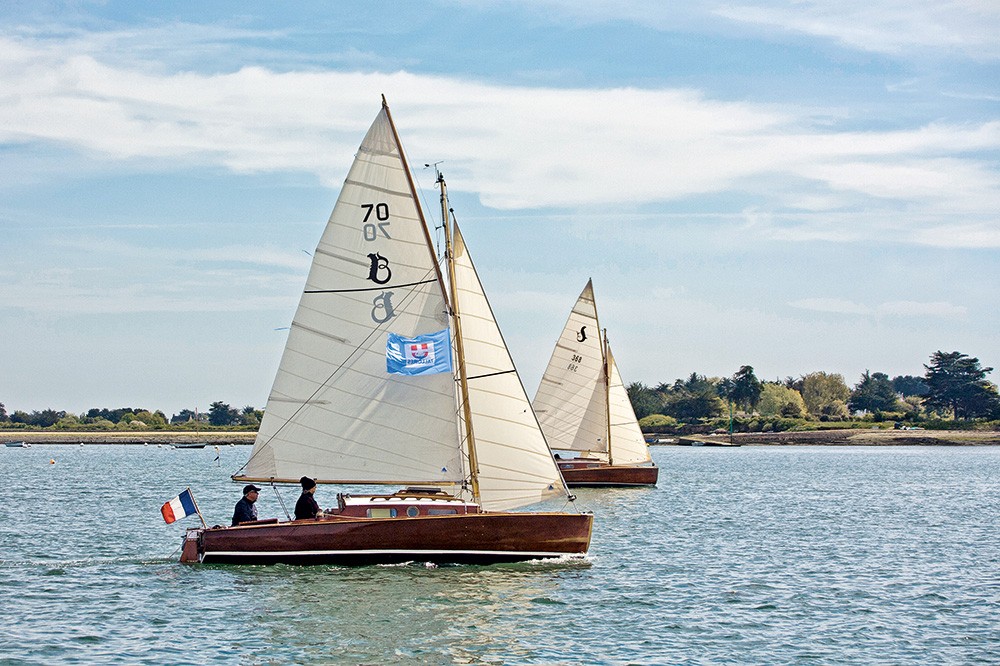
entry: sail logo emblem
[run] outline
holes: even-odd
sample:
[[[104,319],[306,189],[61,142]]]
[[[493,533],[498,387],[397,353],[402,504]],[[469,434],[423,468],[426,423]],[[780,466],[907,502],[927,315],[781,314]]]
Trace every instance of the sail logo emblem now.
[[[452,372],[451,342],[449,328],[444,330],[408,338],[388,331],[386,345],[386,368],[388,373],[404,375],[427,375],[439,373]]]
[[[584,342],[587,338],[585,331],[586,327],[587,326],[583,326],[580,330],[577,335],[577,341],[580,342]]]
[[[373,301],[373,307],[371,311],[371,317],[374,322],[378,324],[383,324],[396,315],[391,302],[391,298],[393,294],[390,290],[377,295]]]
[[[434,341],[424,342],[425,343],[407,345],[404,359],[407,364],[418,363],[433,364],[435,356]]]
[[[366,278],[378,284],[386,284],[391,279],[392,273],[389,267],[389,260],[378,253],[371,253],[367,255],[371,262],[369,276]],[[384,277],[380,274],[384,271]]]

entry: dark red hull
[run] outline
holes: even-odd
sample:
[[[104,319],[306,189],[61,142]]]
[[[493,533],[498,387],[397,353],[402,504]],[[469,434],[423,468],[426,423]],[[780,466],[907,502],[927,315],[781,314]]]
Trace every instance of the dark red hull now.
[[[485,513],[442,516],[383,518],[356,518],[328,517],[316,520],[190,530],[181,557],[181,562],[253,564],[328,564],[351,565],[392,564],[412,561],[463,564],[486,564],[550,558],[585,554],[589,547],[593,516],[587,514],[542,513]]]
[[[624,487],[655,486],[658,479],[658,469],[655,465],[637,466],[616,466],[603,463],[597,463],[582,465],[578,463],[559,463],[560,470],[568,487]]]

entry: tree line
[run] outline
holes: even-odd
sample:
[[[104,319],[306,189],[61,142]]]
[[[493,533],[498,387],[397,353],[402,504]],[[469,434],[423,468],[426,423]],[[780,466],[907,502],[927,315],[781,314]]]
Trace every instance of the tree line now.
[[[248,405],[239,410],[222,401],[212,402],[208,413],[199,413],[197,409],[183,409],[168,419],[162,410],[151,410],[139,407],[93,408],[79,415],[60,410],[48,409],[29,412],[18,410],[8,414],[4,404],[0,402],[0,427],[15,428],[21,427],[98,430],[185,428],[196,429],[202,426],[219,427],[243,427],[249,429],[257,429],[264,411]]]
[[[804,421],[844,421],[861,415],[876,421],[889,420],[916,423],[932,419],[977,420],[1000,420],[1000,396],[996,385],[985,378],[994,368],[982,367],[979,360],[959,352],[936,351],[930,358],[923,376],[904,375],[890,378],[886,373],[865,371],[853,387],[848,387],[842,375],[820,371],[776,381],[759,381],[752,366],[744,365],[731,377],[709,378],[694,372],[688,377],[651,388],[637,381],[626,388],[641,426],[648,429],[669,429],[680,424],[700,423],[728,417],[744,419],[759,417],[755,423],[759,428],[786,429]],[[224,402],[215,401],[206,414],[186,408],[168,419],[162,411],[131,407],[95,408],[78,415],[51,409],[30,412],[16,411],[8,415],[4,404],[0,402],[0,428],[43,428],[101,430],[219,427],[257,429],[264,411],[248,405],[239,410]]]
[[[931,355],[923,376],[902,375],[890,378],[886,373],[865,371],[853,387],[849,387],[840,373],[812,372],[800,377],[774,381],[760,381],[751,365],[742,366],[732,377],[710,378],[694,373],[671,384],[663,383],[653,388],[637,382],[628,386],[628,392],[641,426],[652,428],[667,428],[683,423],[702,422],[727,416],[761,417],[773,427],[778,420],[842,421],[861,416],[877,421],[890,420],[914,423],[929,419],[1000,420],[1000,396],[996,385],[985,378],[994,368],[982,367],[979,360],[962,353],[938,351]]]

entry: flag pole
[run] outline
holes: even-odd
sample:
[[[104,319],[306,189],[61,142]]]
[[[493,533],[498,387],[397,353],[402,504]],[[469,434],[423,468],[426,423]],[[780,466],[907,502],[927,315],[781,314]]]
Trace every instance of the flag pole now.
[[[207,529],[207,524],[204,519],[193,494],[189,486],[186,489],[190,495],[193,503],[195,507],[197,513],[203,525],[203,528]]]

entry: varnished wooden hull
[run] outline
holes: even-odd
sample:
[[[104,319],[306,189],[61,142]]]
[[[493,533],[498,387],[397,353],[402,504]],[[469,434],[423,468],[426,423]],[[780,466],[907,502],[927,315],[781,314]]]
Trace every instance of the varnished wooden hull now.
[[[626,487],[655,486],[658,479],[658,467],[653,465],[641,466],[616,466],[604,464],[571,467],[560,464],[560,470],[568,487]]]
[[[391,564],[411,561],[464,564],[486,564],[584,555],[589,547],[593,516],[588,514],[543,513],[484,513],[410,518],[357,518],[329,517],[317,520],[190,530],[182,551],[181,562],[256,564],[328,564],[351,565]]]

